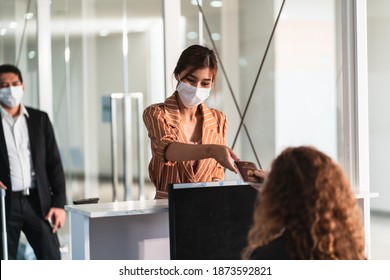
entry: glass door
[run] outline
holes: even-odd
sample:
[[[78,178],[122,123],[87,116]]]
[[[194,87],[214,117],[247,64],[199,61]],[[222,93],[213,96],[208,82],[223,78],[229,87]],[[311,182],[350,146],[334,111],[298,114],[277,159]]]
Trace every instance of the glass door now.
[[[123,120],[123,102],[118,102],[117,115],[118,176],[120,184],[114,192],[112,188],[112,150],[110,104],[110,95],[114,93],[141,92],[146,104],[153,92],[163,91],[164,84],[157,81],[163,81],[163,28],[161,0],[106,0],[86,1],[63,0],[51,2],[54,94],[54,110],[58,120],[57,125],[59,132],[59,144],[65,159],[69,185],[72,192],[72,199],[98,196],[102,201],[125,200],[123,180],[125,174],[132,174],[130,191],[131,195],[126,199],[138,199],[138,168],[136,164],[124,170],[124,157],[123,128],[125,124]],[[133,133],[127,144],[132,146],[133,150],[131,162],[137,163],[137,134]],[[137,120],[135,113],[130,119],[132,130],[136,130]],[[145,194],[147,198],[152,198],[155,194]],[[136,112],[135,103],[130,110]],[[147,165],[143,173],[147,178]],[[148,153],[145,148],[145,158]]]

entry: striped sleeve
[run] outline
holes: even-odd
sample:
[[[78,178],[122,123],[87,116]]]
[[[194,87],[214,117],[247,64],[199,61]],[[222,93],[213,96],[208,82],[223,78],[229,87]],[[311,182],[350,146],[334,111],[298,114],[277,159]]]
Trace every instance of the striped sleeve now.
[[[167,148],[172,142],[176,142],[177,138],[165,120],[165,113],[163,108],[159,105],[152,105],[148,107],[144,110],[143,117],[144,123],[148,132],[148,135],[151,141],[151,148],[153,156],[157,158],[161,161],[169,165],[174,165],[176,162],[170,162],[166,161],[165,157],[165,153]]]
[[[218,131],[220,143],[222,145],[226,145],[227,122],[227,119],[225,115],[225,114],[218,110],[214,109],[212,109],[213,114],[218,123]],[[211,178],[212,176],[212,181],[223,181],[224,179],[224,169],[221,165],[217,163],[215,170],[211,170],[210,173]]]

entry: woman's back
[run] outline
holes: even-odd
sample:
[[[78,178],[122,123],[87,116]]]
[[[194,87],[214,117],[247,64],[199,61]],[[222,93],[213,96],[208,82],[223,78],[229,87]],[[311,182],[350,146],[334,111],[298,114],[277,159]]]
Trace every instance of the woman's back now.
[[[243,254],[245,258],[249,258],[256,248],[269,245],[282,234],[286,237],[284,248],[291,259],[365,259],[363,231],[361,219],[361,212],[348,181],[341,168],[329,157],[315,148],[303,146],[284,150],[274,161],[265,185],[259,194],[259,202],[254,214],[254,223],[248,235],[248,245],[245,249]]]

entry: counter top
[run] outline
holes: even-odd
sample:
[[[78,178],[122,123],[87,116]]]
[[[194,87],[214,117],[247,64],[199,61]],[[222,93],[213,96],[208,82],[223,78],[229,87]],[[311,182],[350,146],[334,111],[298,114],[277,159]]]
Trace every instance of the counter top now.
[[[168,212],[168,199],[158,199],[156,200],[130,201],[112,202],[91,204],[71,205],[65,205],[65,210],[72,213],[76,213],[88,217],[93,218],[106,217],[134,215],[138,215],[163,212]],[[378,193],[360,192],[355,193],[357,199],[378,197]]]
[[[116,202],[98,203],[93,204],[71,205],[66,205],[65,210],[72,213],[76,213],[87,217],[94,218],[106,217],[136,215],[164,212],[168,212],[168,199],[159,199],[157,200],[129,201]]]
[[[357,191],[359,192],[355,192],[355,195],[357,199],[366,198],[372,198],[379,197],[379,193],[368,192],[362,191]]]

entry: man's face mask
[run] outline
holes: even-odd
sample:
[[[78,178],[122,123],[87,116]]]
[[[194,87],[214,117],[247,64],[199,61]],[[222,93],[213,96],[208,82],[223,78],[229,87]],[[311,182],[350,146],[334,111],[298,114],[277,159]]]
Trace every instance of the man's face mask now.
[[[183,82],[179,82],[179,83],[177,87],[178,94],[179,92],[180,99],[185,107],[187,108],[191,108],[192,107],[197,106],[206,100],[209,95],[211,88],[198,88],[190,85]]]
[[[1,88],[0,91],[0,102],[6,106],[10,108],[13,108],[17,106],[21,103],[23,96],[23,86],[10,86],[12,87]]]

